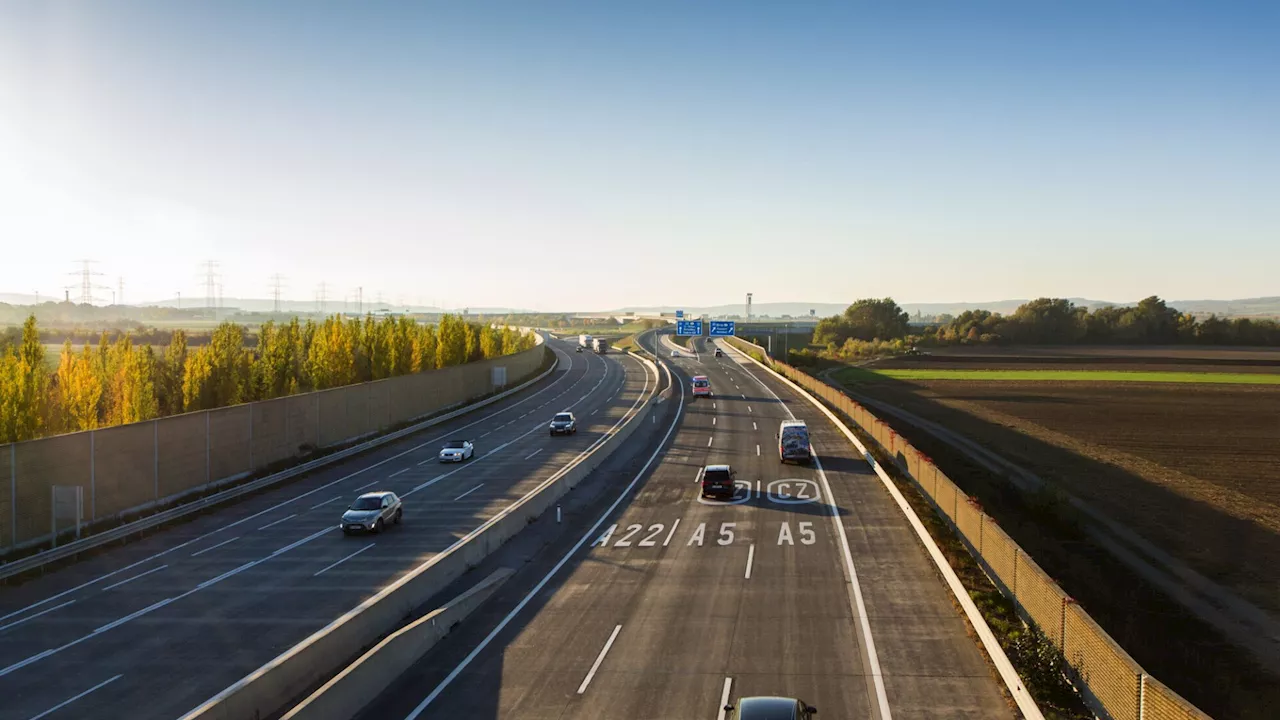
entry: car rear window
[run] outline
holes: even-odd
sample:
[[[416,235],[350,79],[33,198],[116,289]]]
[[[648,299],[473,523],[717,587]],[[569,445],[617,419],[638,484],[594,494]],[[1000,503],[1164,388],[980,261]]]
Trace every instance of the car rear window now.
[[[727,471],[721,470],[709,470],[704,473],[704,481],[721,481],[729,479],[730,475]]]
[[[708,380],[695,380],[692,384],[696,387],[706,387],[710,384]]]

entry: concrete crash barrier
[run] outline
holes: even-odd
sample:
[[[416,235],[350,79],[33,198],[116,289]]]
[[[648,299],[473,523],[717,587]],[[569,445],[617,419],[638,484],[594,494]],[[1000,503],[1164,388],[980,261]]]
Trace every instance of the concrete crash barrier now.
[[[647,400],[613,432],[513,504],[424,563],[284,653],[183,716],[182,720],[245,720],[272,716],[338,671],[344,663],[399,626],[420,607],[526,527],[600,465],[640,427],[656,403],[652,392]],[[641,359],[656,377],[658,370],[649,360]]]
[[[364,707],[371,703],[393,682],[474,610],[484,603],[515,571],[502,567],[465,592],[439,608],[391,634],[283,716],[283,720],[331,720],[354,717]]]

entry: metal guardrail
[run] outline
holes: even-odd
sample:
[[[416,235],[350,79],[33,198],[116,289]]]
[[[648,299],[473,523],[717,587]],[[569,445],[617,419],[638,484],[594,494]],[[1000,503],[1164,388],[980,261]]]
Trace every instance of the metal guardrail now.
[[[483,400],[465,405],[454,410],[388,434],[377,437],[328,455],[193,501],[183,503],[175,507],[66,544],[31,556],[0,565],[0,581],[82,553],[95,548],[203,510],[358,454],[381,446],[501,400],[523,390],[550,375],[559,366],[559,358],[554,356],[555,360],[549,368],[526,382]]]

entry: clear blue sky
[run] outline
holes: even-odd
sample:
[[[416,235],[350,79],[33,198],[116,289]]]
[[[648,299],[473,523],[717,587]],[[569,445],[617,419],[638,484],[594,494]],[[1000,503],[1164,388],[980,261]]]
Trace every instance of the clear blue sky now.
[[[1176,299],[1280,295],[1280,4],[1211,2],[933,3],[551,2],[234,2],[5,0],[0,15],[0,291],[60,294],[77,257],[95,258],[111,286],[123,274],[128,300],[203,295],[198,262],[221,261],[225,296],[266,296],[273,272],[287,276],[286,298],[310,301],[323,281],[334,299],[363,286],[366,296],[474,306],[600,308],[661,303],[709,304],[741,300],[837,302],[889,294],[904,302],[981,300],[1048,295],[1128,300],[1154,293]]]

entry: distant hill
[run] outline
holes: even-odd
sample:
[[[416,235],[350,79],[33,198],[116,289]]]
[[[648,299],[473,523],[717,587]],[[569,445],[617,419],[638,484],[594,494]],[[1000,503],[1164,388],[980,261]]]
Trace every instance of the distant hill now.
[[[1184,312],[1196,314],[1216,314],[1220,316],[1280,316],[1280,296],[1229,300],[1179,300],[1165,301],[1172,307]],[[912,316],[936,316],[942,314],[958,315],[968,310],[985,310],[1009,315],[1029,299],[1009,299],[1004,300],[942,303],[921,303],[899,302],[900,306]],[[817,317],[829,317],[843,312],[849,303],[823,303],[778,302],[774,303],[753,303],[752,316],[764,318],[807,317],[812,309]],[[643,313],[664,312],[671,313],[679,308],[692,315],[706,315],[717,317],[745,315],[745,302],[727,305],[699,306],[626,307],[612,312],[620,313],[631,312]],[[1106,306],[1133,306],[1137,301],[1118,302],[1075,297],[1068,299],[1074,304],[1091,310]]]

